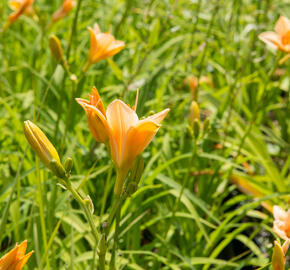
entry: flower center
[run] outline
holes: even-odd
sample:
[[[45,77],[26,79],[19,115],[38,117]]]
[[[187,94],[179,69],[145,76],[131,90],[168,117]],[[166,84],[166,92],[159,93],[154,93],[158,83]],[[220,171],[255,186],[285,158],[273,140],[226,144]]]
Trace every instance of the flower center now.
[[[282,37],[282,44],[285,45],[290,45],[290,31],[289,31],[284,35]]]

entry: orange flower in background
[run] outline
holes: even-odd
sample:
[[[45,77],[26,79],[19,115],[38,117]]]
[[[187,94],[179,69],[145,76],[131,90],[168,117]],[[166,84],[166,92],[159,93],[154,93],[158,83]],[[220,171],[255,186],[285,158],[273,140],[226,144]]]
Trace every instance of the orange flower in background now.
[[[259,36],[260,39],[266,43],[278,49],[279,50],[289,53],[290,51],[290,20],[284,16],[280,16],[280,17],[275,26],[275,32],[270,31],[262,33]]]
[[[102,33],[99,28],[98,24],[95,24],[93,29],[89,27],[90,35],[91,35],[90,48],[88,57],[88,61],[85,66],[84,71],[86,71],[88,67],[92,64],[94,64],[104,59],[112,56],[116,54],[122,50],[126,44],[122,41],[116,40],[114,36],[109,33]]]
[[[89,127],[92,134],[96,141],[99,142],[103,143],[107,141],[108,141],[108,134],[106,130],[106,112],[103,104],[99,94],[96,88],[94,87],[93,87],[91,96],[90,94],[89,97],[89,101],[85,100],[86,99],[77,98],[76,101],[82,106],[86,113]],[[98,110],[98,114],[97,115],[96,110]],[[90,108],[93,107],[94,109]]]
[[[286,211],[288,212],[284,211],[281,207],[275,205],[273,209],[274,221],[274,228],[273,228],[276,234],[283,239],[286,240],[290,239],[290,210]]]
[[[189,76],[184,79],[184,84],[188,86],[192,94],[194,100],[195,98],[195,97],[198,85],[201,84],[206,84],[211,87],[214,87],[213,83],[211,78],[207,76],[201,76],[199,80],[196,76]]]
[[[4,27],[4,30],[8,28],[11,23],[15,22],[18,18],[20,16],[23,14],[28,15],[32,15],[34,12],[33,8],[33,4],[34,0],[11,0],[10,2],[9,0],[9,5],[14,11],[13,13],[9,15],[8,21],[6,23]]]
[[[9,252],[3,256],[0,260],[0,269],[3,270],[20,270],[24,267],[31,255],[32,255],[33,251],[30,252],[25,255],[26,250],[27,246],[27,242],[25,239],[20,245],[16,244],[16,246]]]
[[[52,17],[52,23],[54,23],[59,20],[68,15],[72,8],[76,5],[76,1],[72,0],[64,0],[62,5],[60,9],[55,12]]]
[[[138,98],[138,95],[134,109],[131,108],[122,101],[118,99],[114,100],[108,107],[105,114],[97,106],[93,106],[83,102],[81,105],[86,107],[85,111],[90,110],[94,111],[94,117],[96,118],[95,123],[101,123],[105,128],[103,131],[105,137],[108,134],[112,158],[117,168],[118,173],[114,191],[118,197],[121,193],[125,178],[132,165],[135,158],[142,153],[154,137],[161,125],[162,120],[164,119],[169,111],[169,109],[166,109],[143,120],[140,120],[135,112]],[[101,133],[100,125],[95,126]]]

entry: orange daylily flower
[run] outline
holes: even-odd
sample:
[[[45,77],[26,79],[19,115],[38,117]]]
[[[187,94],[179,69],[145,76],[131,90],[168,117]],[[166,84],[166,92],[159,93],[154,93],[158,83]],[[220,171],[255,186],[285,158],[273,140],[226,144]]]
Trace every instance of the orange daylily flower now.
[[[137,94],[136,103],[133,109],[122,101],[118,99],[115,100],[108,106],[105,114],[95,106],[90,105],[88,103],[82,103],[81,105],[86,107],[86,111],[90,109],[94,112],[94,116],[98,119],[97,123],[101,123],[106,129],[102,131],[109,137],[111,153],[112,158],[117,168],[117,179],[114,191],[118,197],[121,193],[126,176],[132,165],[135,158],[144,151],[154,137],[161,125],[162,120],[164,119],[169,111],[169,109],[166,109],[143,120],[140,121],[135,111],[137,104],[138,96]]]
[[[89,27],[90,35],[91,35],[90,48],[88,57],[88,61],[85,66],[84,71],[86,71],[88,67],[92,64],[94,64],[104,59],[112,56],[116,54],[122,50],[126,44],[122,41],[116,40],[114,36],[112,34],[108,33],[102,33],[98,25],[99,24],[95,24],[93,29]]]
[[[273,209],[273,214],[275,219],[274,222],[274,230],[276,234],[280,237],[285,240],[289,240],[290,238],[290,208],[287,212],[285,211],[280,207],[275,205]]]
[[[34,0],[11,0],[10,2],[9,0],[9,5],[14,11],[9,17],[4,27],[4,30],[8,28],[10,24],[11,24],[17,20],[19,16],[23,15],[21,14],[31,15],[34,13],[33,6],[33,4]]]
[[[106,124],[103,123],[106,122],[106,112],[103,104],[99,94],[96,88],[94,87],[93,87],[91,96],[90,94],[89,97],[89,101],[85,100],[86,99],[77,98],[76,101],[82,106],[86,113],[89,127],[92,134],[96,141],[99,142],[103,143],[107,141],[108,141],[108,134],[106,130]],[[95,113],[95,109],[99,111],[99,114]],[[94,109],[90,108],[92,107],[96,108]]]
[[[275,47],[279,50],[289,53],[290,51],[290,20],[284,16],[280,16],[280,17],[275,26],[275,32],[269,31],[260,34],[259,37],[260,39],[271,46]]]
[[[56,11],[52,16],[52,23],[54,23],[59,20],[68,15],[72,8],[76,5],[76,1],[72,0],[64,0],[62,5],[61,8]]]
[[[26,250],[27,246],[27,242],[25,239],[20,245],[16,244],[16,246],[9,252],[3,256],[0,260],[0,269],[3,270],[20,270],[24,267],[31,255],[32,255],[33,251],[30,252],[25,255]]]

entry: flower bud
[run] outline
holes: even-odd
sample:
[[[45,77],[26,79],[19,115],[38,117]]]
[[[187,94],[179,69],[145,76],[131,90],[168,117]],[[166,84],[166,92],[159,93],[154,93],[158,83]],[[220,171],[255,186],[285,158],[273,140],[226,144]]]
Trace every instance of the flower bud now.
[[[65,161],[64,164],[64,166],[66,173],[70,174],[68,173],[70,173],[73,166],[73,162],[72,158],[68,157]]]
[[[283,251],[281,245],[278,241],[275,241],[274,244],[274,246],[272,258],[272,264],[273,270],[284,270],[285,268],[285,260]]]
[[[193,126],[193,124],[195,120],[196,119],[197,119],[199,123],[200,119],[200,116],[199,107],[197,103],[198,102],[192,101],[190,108],[190,111],[189,118],[191,126]]]
[[[144,170],[144,161],[141,155],[137,156],[133,164],[130,175],[128,181],[127,193],[129,196],[135,193],[137,189]]]
[[[203,123],[203,136],[204,136],[209,132],[210,128],[210,122],[209,118],[206,118]]]
[[[55,160],[52,160],[50,163],[50,168],[54,174],[58,177],[62,179],[66,179],[66,173],[63,167],[60,163]]]
[[[53,56],[57,62],[63,62],[64,60],[64,56],[62,48],[60,41],[56,35],[54,35],[49,38],[49,45],[51,52]]]
[[[198,119],[195,119],[193,123],[193,133],[196,140],[199,136],[200,132],[200,123]]]
[[[57,176],[62,178],[64,176],[63,173],[65,174],[64,170],[60,161],[60,159],[58,153],[52,144],[48,139],[44,133],[34,124],[30,121],[28,120],[24,122],[24,132],[27,139],[29,143],[36,153],[44,165],[48,168]]]
[[[84,200],[85,204],[88,206],[89,210],[91,213],[92,215],[94,212],[94,205],[89,195],[88,194]]]

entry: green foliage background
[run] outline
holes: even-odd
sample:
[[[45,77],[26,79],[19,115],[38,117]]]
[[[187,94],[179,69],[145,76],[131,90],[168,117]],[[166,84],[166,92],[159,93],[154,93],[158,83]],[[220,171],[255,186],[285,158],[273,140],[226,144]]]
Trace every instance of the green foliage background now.
[[[1,255],[21,240],[28,239],[28,249],[36,251],[25,269],[95,269],[97,255],[93,237],[82,213],[70,194],[57,185],[57,180],[44,168],[28,145],[23,132],[23,121],[29,119],[37,124],[45,132],[61,154],[62,161],[69,156],[73,158],[72,181],[81,193],[90,195],[94,204],[96,224],[105,219],[112,202],[115,177],[114,167],[103,145],[96,144],[88,129],[86,117],[81,107],[76,104],[69,108],[74,97],[87,97],[93,85],[97,87],[106,106],[115,98],[122,98],[127,103],[134,104],[137,87],[141,90],[137,112],[140,118],[168,107],[171,109],[156,137],[143,154],[146,166],[138,191],[123,204],[118,263],[118,269],[258,269],[268,269],[274,237],[272,229],[272,213],[261,206],[263,202],[289,207],[290,186],[289,169],[289,131],[290,116],[289,94],[290,74],[289,61],[280,66],[276,65],[282,54],[270,49],[257,38],[260,33],[272,29],[280,15],[290,16],[290,7],[287,0],[214,0],[97,1],[83,0],[68,61],[72,72],[79,78],[89,50],[89,33],[87,28],[97,22],[103,31],[111,29],[116,38],[126,43],[125,49],[111,59],[102,61],[90,68],[78,94],[73,96],[72,83],[60,65],[56,64],[49,49],[48,39],[51,34],[57,35],[66,53],[76,9],[49,29],[45,29],[52,14],[62,3],[58,0],[36,0],[34,6],[40,21],[22,15],[0,38],[0,222]],[[188,128],[188,118],[191,94],[183,80],[189,76],[209,76],[214,85],[201,84],[198,88],[202,122],[208,116],[211,123],[210,133],[198,140],[196,152]],[[236,187],[233,175],[259,192],[258,199],[243,193]],[[2,28],[11,10],[5,0],[0,5],[0,20]],[[181,200],[177,204],[182,185],[189,175]],[[245,161],[250,167],[251,175],[245,165]]]

